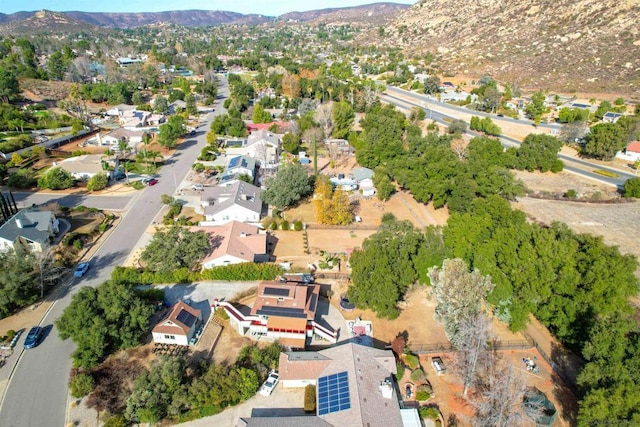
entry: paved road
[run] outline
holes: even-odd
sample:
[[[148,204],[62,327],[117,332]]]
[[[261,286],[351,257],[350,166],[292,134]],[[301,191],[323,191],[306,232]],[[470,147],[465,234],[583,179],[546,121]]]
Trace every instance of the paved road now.
[[[563,162],[565,166],[564,169],[570,172],[590,178],[621,189],[627,179],[634,177],[632,173],[622,171],[597,164],[581,159],[560,153],[558,156]],[[402,108],[409,108],[417,106],[425,109],[429,118],[443,124],[448,125],[448,120],[457,118],[456,117],[437,111],[438,105],[432,105],[432,108],[425,108],[419,97],[426,98],[424,96],[412,93],[415,102],[405,97],[401,98],[388,94],[390,88],[387,88],[387,95],[381,95],[381,99]],[[517,147],[521,144],[519,140],[501,135],[500,139],[503,146],[508,147],[513,146]],[[607,171],[617,175],[617,178],[612,178],[594,173],[592,172],[597,169]],[[480,134],[470,131],[466,133],[473,137]],[[468,113],[471,111],[467,110],[464,112]]]
[[[40,205],[54,202],[58,203],[62,206],[69,206],[69,207],[82,205],[103,210],[118,211],[125,210],[129,204],[139,192],[133,192],[125,196],[103,196],[83,194],[61,194],[37,192],[38,193],[22,192],[12,192],[17,205],[23,207],[30,206],[33,204]]]
[[[137,196],[132,207],[127,212],[119,225],[106,240],[92,259],[92,267],[80,283],[77,278],[59,298],[42,320],[41,324],[49,329],[47,335],[38,347],[28,350],[21,350],[22,340],[18,343],[17,351],[23,351],[18,361],[5,394],[0,411],[0,427],[16,427],[65,426],[67,399],[67,385],[71,363],[70,356],[74,348],[72,341],[61,341],[53,324],[70,302],[72,295],[76,293],[82,285],[96,286],[108,279],[113,268],[123,263],[138,240],[157,215],[161,208],[160,195],[174,193],[177,183],[185,177],[206,141],[205,130],[215,114],[223,112],[220,99],[215,112],[207,115],[201,132],[186,141],[171,160],[169,166],[161,168],[159,183],[152,187],[148,187]],[[224,97],[229,96],[226,80],[220,89],[220,95]]]

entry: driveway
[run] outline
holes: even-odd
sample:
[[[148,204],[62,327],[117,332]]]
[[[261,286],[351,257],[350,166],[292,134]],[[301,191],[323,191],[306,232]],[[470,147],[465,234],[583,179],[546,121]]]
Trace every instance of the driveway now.
[[[304,399],[304,388],[283,388],[280,383],[273,392],[271,396],[265,397],[259,394],[239,405],[229,408],[221,413],[213,416],[203,418],[182,424],[180,425],[192,427],[227,426],[232,427],[237,425],[239,418],[244,418],[254,416],[266,417],[287,416],[301,416],[306,415],[303,409]]]

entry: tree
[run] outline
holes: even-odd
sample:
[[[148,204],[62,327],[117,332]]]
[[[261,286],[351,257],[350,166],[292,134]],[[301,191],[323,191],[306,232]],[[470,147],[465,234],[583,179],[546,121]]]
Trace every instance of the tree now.
[[[428,76],[424,81],[424,93],[426,94],[430,94],[439,93],[441,84],[440,79],[436,76]]]
[[[284,149],[288,152],[293,154],[297,154],[299,150],[301,141],[299,135],[294,133],[288,132],[282,138],[282,145]]]
[[[59,50],[49,56],[47,63],[47,69],[50,80],[62,80],[65,72],[65,67],[62,53]]]
[[[0,101],[6,104],[20,93],[19,83],[17,78],[15,74],[9,70],[5,69],[4,67],[0,67]]]
[[[166,112],[168,108],[168,104],[167,99],[160,95],[158,95],[154,100],[153,105],[153,109],[155,112],[162,113]]]
[[[193,116],[195,116],[198,112],[195,96],[193,93],[188,93],[185,97],[186,109],[187,113]]]
[[[317,127],[313,127],[306,130],[303,135],[303,140],[307,142],[311,149],[314,161],[314,174],[317,175],[318,171],[318,163],[317,158],[318,154],[317,145],[323,138],[323,132],[321,128]]]
[[[254,106],[254,109],[252,117],[252,121],[255,123],[268,123],[272,121],[272,117],[270,113],[264,110],[264,107],[259,103]]]
[[[204,256],[209,248],[209,243],[207,234],[202,231],[192,232],[179,226],[174,226],[165,231],[157,230],[151,241],[143,251],[141,255],[141,260],[145,262],[149,270],[160,272],[169,272],[177,269],[184,268],[194,271],[199,268],[199,262]]]
[[[517,151],[516,164],[516,169],[530,171],[539,170],[542,172],[546,172],[550,170],[554,172],[559,172],[562,168],[562,162],[558,158],[558,153],[562,147],[562,142],[553,136],[541,134],[529,134],[523,141]]]
[[[525,110],[529,117],[534,121],[536,125],[540,122],[542,116],[546,110],[545,104],[545,94],[541,91],[533,93],[531,101],[525,108]]]
[[[343,139],[347,137],[353,125],[355,114],[350,104],[344,101],[333,103],[332,114],[332,119],[334,124],[333,137]]]
[[[314,117],[316,121],[322,129],[325,137],[328,138],[332,133],[334,126],[332,112],[333,109],[332,102],[320,104],[316,110]]]
[[[133,93],[132,98],[132,103],[137,106],[142,105],[144,102],[144,100],[142,92],[138,91],[137,91]]]
[[[35,302],[40,294],[40,289],[36,271],[32,258],[23,254],[12,251],[4,253],[0,253],[0,282],[0,318],[6,317],[17,309]]]
[[[635,177],[626,180],[623,189],[624,193],[624,197],[631,198],[631,197],[636,198],[640,198],[640,178]]]
[[[313,205],[316,221],[322,224],[328,223],[331,207],[331,200],[333,191],[331,182],[329,181],[328,177],[322,175],[316,178],[315,187],[313,197]]]
[[[107,187],[108,183],[108,177],[105,173],[100,173],[95,175],[90,178],[87,184],[87,189],[90,191],[99,191]]]
[[[454,345],[457,351],[454,365],[454,369],[459,372],[463,380],[463,396],[467,396],[469,388],[477,384],[480,379],[479,372],[491,362],[491,352],[489,345],[492,338],[490,332],[490,322],[484,313],[479,312],[474,317],[463,319],[457,326],[458,332],[457,339]]]
[[[185,129],[184,118],[180,115],[171,115],[168,120],[167,123],[163,124],[159,127],[158,142],[161,145],[168,148],[172,148],[176,146],[177,142],[177,139],[185,133]]]
[[[455,119],[450,122],[447,130],[449,134],[464,134],[467,130],[467,123],[463,120],[457,119]]]
[[[311,193],[312,189],[306,169],[299,164],[288,164],[281,168],[275,176],[268,179],[266,183],[267,188],[262,194],[262,199],[267,203],[274,206],[280,211],[294,204]]]
[[[69,188],[74,185],[74,180],[72,176],[69,172],[65,170],[60,167],[53,167],[43,176],[38,180],[38,187],[46,189],[56,190],[60,190]]]
[[[89,113],[87,109],[84,96],[80,84],[72,84],[70,88],[68,96],[57,103],[58,107],[66,111],[72,117],[79,120],[84,124],[89,124]]]
[[[584,138],[587,134],[589,129],[585,121],[573,121],[575,122],[567,123],[563,124],[561,128],[559,138],[566,143],[572,144],[578,142]]]
[[[491,86],[486,88],[482,97],[482,103],[485,111],[495,112],[500,105],[500,101],[502,97],[502,95],[497,88]]]
[[[288,73],[284,73],[282,80],[282,91],[283,95],[290,99],[290,100],[299,97],[300,93],[300,79],[298,75]]]
[[[426,115],[425,109],[421,107],[415,106],[411,108],[410,116],[409,119],[412,124],[416,124],[421,121],[425,119]]]
[[[395,186],[385,168],[379,165],[375,170],[373,179],[373,183],[376,189],[376,194],[378,199],[382,201],[387,201],[396,190]]]
[[[443,262],[442,268],[431,267],[428,274],[432,285],[432,293],[437,301],[436,314],[436,320],[444,324],[446,334],[455,346],[459,341],[459,325],[464,321],[470,321],[478,315],[483,301],[487,294],[492,291],[494,286],[489,276],[482,276],[477,269],[469,273],[467,263],[461,259],[448,259]]]
[[[425,237],[407,221],[399,221],[391,214],[386,214],[377,233],[367,238],[363,243],[362,249],[354,251],[350,259],[353,285],[348,289],[348,297],[357,307],[362,309],[369,308],[376,312],[378,317],[393,319],[399,315],[397,304],[411,285],[415,283],[418,278],[415,262],[421,249]]]
[[[601,123],[591,128],[584,148],[584,153],[599,159],[606,160],[612,160],[617,152],[623,149],[627,145],[626,136],[623,128],[615,123]]]

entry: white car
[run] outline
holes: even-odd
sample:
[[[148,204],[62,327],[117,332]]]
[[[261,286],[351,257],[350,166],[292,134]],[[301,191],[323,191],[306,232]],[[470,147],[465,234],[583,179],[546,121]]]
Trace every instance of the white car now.
[[[198,191],[203,191],[204,189],[204,185],[202,184],[194,184],[192,187],[193,190]]]
[[[276,386],[279,380],[278,372],[272,371],[269,375],[267,379],[261,387],[260,390],[260,394],[264,396],[268,396],[272,393]]]

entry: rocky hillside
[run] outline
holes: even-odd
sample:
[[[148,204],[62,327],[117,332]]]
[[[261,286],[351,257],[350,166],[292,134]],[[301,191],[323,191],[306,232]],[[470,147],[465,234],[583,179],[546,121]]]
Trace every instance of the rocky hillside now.
[[[375,25],[379,25],[390,22],[402,11],[408,9],[410,5],[394,3],[374,3],[355,7],[335,8],[331,8],[302,12],[293,12],[287,13],[278,17],[278,21],[289,22],[332,23],[363,23]]]
[[[503,81],[514,82],[524,88],[536,88],[583,92],[598,92],[611,91],[637,94],[640,88],[640,0],[422,0],[397,16],[395,21],[385,26],[384,34],[377,32],[365,35],[361,40],[394,46],[402,46],[409,54],[432,52],[445,73],[459,73],[476,75],[489,74]]]
[[[81,21],[75,19],[63,13],[46,11],[38,11],[29,13],[21,12],[11,15],[4,15],[0,21],[5,23],[0,24],[0,35],[15,35],[41,33],[62,33],[86,31],[91,31],[97,28],[94,25]],[[16,15],[18,19],[13,19]]]
[[[79,20],[100,26],[116,28],[134,28],[159,23],[169,23],[191,27],[196,27],[211,26],[225,24],[259,24],[273,20],[273,18],[262,15],[245,15],[238,13],[225,11],[203,10],[187,10],[185,11],[149,12],[143,13],[107,13],[73,12],[65,12],[65,14]]]

